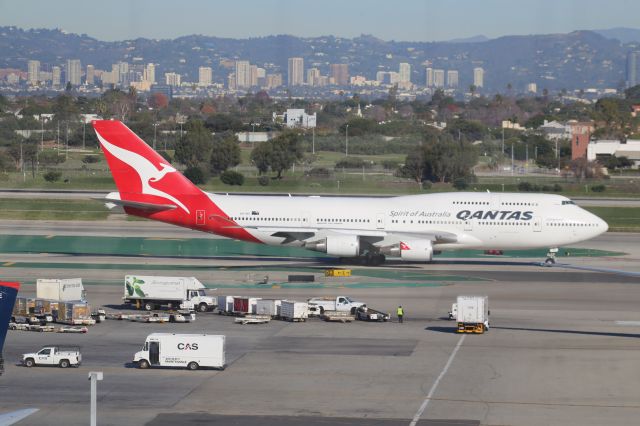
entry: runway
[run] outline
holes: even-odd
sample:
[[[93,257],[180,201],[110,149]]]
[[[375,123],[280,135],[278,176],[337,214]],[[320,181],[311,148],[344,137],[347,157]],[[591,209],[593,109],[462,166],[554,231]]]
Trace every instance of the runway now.
[[[194,275],[213,288],[212,293],[302,300],[317,296],[351,295],[375,308],[391,312],[400,304],[406,311],[406,322],[333,324],[310,319],[307,323],[272,322],[266,325],[244,326],[234,324],[232,318],[211,314],[201,314],[193,324],[147,324],[113,321],[93,326],[87,335],[53,335],[10,331],[4,354],[9,361],[48,342],[81,344],[84,361],[80,369],[26,368],[9,364],[0,382],[0,412],[36,406],[41,410],[19,424],[86,424],[88,417],[88,371],[104,371],[105,379],[99,383],[98,424],[212,424],[411,425],[492,425],[499,424],[536,425],[625,425],[635,423],[640,413],[636,390],[640,384],[638,369],[640,343],[639,278],[621,272],[640,272],[640,238],[635,234],[606,234],[579,247],[620,254],[592,257],[565,256],[560,260],[572,267],[541,267],[537,258],[443,258],[427,266],[394,263],[378,268],[354,267],[354,276],[347,280],[325,278],[322,271],[333,264],[326,258],[296,259],[246,256],[198,258],[20,253],[0,254],[3,277],[25,281],[21,294],[35,294],[35,277],[84,277],[89,301],[96,306],[119,307],[125,272]],[[152,331],[226,334],[228,366],[224,371],[134,370],[129,361]],[[488,294],[491,312],[491,329],[485,335],[469,335],[462,341],[445,315],[459,294]],[[107,235],[117,229],[124,233],[139,231],[149,238],[169,238],[174,228],[108,224],[62,229],[59,224],[31,227],[27,224],[3,223],[0,229],[32,235]],[[295,270],[316,275],[314,285],[287,286],[287,276]],[[608,269],[606,273],[577,269],[573,267]],[[256,284],[265,275],[269,275],[269,286]]]

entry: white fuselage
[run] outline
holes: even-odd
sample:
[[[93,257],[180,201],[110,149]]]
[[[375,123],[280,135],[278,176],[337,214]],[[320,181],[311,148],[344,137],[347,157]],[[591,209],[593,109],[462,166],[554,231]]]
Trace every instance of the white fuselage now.
[[[440,250],[463,249],[522,249],[561,246],[587,240],[607,231],[608,225],[600,218],[579,207],[564,196],[544,194],[496,193],[476,193],[461,192],[403,196],[383,198],[363,197],[275,196],[209,194],[210,198],[239,226],[243,227],[257,239],[266,244],[278,245],[285,244],[301,245],[305,232],[313,233],[313,239],[329,235],[363,235],[376,238],[375,245],[381,247],[404,240],[421,238],[434,240],[434,248]],[[300,233],[300,240],[288,242],[282,232],[291,234]],[[440,234],[455,235],[455,241],[439,240],[432,238]]]

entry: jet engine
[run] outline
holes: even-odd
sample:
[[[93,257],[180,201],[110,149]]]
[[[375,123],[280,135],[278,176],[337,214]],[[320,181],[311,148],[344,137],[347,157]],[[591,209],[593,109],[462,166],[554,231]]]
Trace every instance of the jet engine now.
[[[334,236],[329,236],[323,239],[305,244],[306,249],[327,253],[329,255],[343,257],[357,257],[360,253],[360,244],[358,236],[350,235],[336,235]]]
[[[431,262],[433,257],[434,252],[432,242],[429,240],[409,240],[411,241],[401,242],[398,244],[381,249],[381,253],[395,257],[399,257],[404,260],[418,262]]]

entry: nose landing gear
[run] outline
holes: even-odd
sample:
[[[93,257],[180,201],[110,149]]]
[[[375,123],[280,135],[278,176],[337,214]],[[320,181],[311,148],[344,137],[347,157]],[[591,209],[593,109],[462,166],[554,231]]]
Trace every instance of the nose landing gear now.
[[[555,264],[556,262],[556,257],[559,250],[558,248],[550,248],[546,256],[547,256],[545,262],[544,261],[545,266],[551,266]]]

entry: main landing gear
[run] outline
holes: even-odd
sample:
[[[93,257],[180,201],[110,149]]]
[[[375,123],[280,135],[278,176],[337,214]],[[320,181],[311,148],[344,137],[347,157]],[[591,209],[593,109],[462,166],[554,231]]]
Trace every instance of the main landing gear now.
[[[378,266],[385,262],[386,258],[385,255],[378,253],[367,253],[365,255],[353,258],[342,257],[338,259],[341,264],[359,264],[369,266]]]
[[[551,266],[555,264],[556,262],[556,257],[559,250],[558,248],[550,248],[547,254],[547,256],[545,262],[544,261],[545,266]]]

